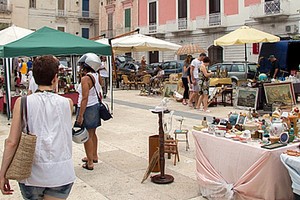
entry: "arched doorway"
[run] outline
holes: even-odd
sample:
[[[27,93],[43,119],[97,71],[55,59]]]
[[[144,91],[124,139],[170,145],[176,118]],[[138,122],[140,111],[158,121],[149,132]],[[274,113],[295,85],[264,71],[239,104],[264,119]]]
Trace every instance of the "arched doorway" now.
[[[216,63],[220,63],[223,62],[223,48],[220,46],[215,46],[213,45],[209,47],[208,50],[208,55],[211,61],[211,65]]]

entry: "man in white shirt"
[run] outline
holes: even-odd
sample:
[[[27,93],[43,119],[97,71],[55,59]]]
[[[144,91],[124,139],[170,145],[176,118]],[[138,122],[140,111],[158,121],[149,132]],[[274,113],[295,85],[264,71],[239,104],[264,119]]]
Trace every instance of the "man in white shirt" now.
[[[190,97],[189,102],[189,106],[192,107],[194,102],[196,106],[199,98],[199,92],[200,88],[198,83],[199,81],[199,70],[200,66],[202,63],[203,58],[207,56],[206,55],[205,53],[201,53],[198,58],[196,58],[191,62],[191,66],[190,69],[192,85],[191,86],[192,94]]]
[[[105,56],[100,56],[101,61],[100,76],[102,77],[103,83],[102,87],[103,93],[103,97],[106,98],[108,88],[109,80],[109,74],[107,69],[107,65],[106,58]]]

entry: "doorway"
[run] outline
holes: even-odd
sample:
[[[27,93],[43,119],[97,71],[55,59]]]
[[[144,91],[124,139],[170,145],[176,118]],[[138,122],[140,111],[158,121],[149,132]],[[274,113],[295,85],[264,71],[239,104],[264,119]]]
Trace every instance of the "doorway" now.
[[[211,64],[212,65],[216,63],[222,63],[223,61],[223,48],[220,46],[215,46],[213,45],[208,48],[208,55],[211,61],[210,65]]]
[[[154,63],[160,62],[159,61],[159,52],[157,51],[150,51],[149,54],[149,64]]]

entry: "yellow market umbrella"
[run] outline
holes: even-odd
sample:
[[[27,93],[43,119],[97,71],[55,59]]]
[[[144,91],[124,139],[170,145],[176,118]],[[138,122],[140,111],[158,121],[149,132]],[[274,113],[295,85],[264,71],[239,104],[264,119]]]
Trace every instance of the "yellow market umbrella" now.
[[[221,46],[234,45],[245,44],[245,59],[247,62],[246,49],[246,44],[251,43],[271,42],[275,42],[280,41],[280,38],[276,36],[259,30],[247,26],[243,26],[239,28],[215,40],[214,41],[214,45],[217,46],[217,45]]]

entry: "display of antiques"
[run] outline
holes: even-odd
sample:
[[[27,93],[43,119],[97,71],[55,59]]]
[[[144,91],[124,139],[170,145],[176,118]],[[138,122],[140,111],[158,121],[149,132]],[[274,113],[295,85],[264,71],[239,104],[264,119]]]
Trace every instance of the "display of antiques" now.
[[[68,93],[75,92],[75,87],[73,83],[72,82],[72,75],[70,70],[64,68],[60,68],[59,71],[58,75],[59,79],[58,84],[58,90],[59,94],[63,94]]]
[[[300,142],[300,133],[298,136],[298,126],[300,126],[300,121],[298,124],[298,119],[300,118],[299,109],[298,107],[295,107],[288,112],[287,111],[283,111],[278,107],[270,114],[261,115],[254,109],[249,109],[248,111],[239,113],[235,112],[230,112],[226,118],[219,119],[215,117],[213,117],[212,121],[207,121],[205,117],[201,122],[193,127],[193,130],[205,132],[203,133],[213,134],[218,137],[224,137],[233,140],[260,146],[266,149],[272,149],[277,148],[288,145],[290,143]]]

